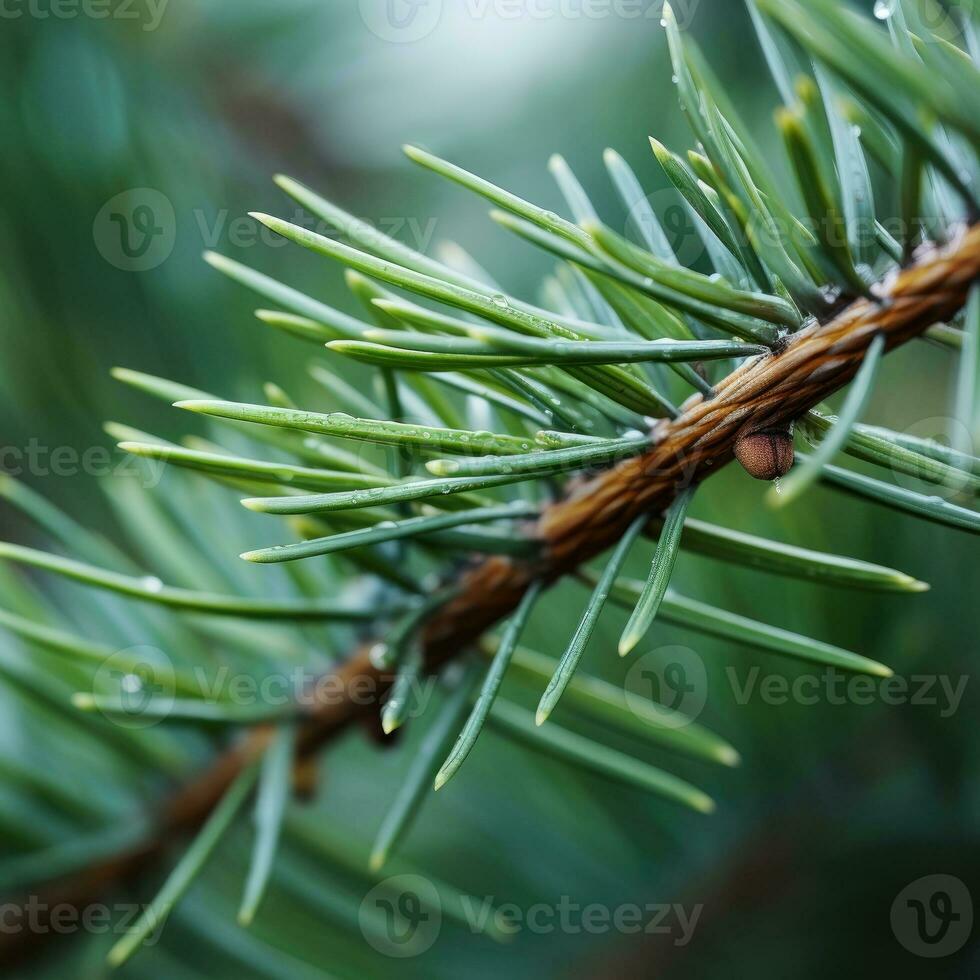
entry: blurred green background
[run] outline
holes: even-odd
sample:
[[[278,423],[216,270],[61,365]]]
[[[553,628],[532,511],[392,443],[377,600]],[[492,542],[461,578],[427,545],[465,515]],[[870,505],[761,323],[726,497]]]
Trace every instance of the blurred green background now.
[[[406,40],[385,17],[383,2],[173,0],[156,9],[139,1],[98,19],[87,14],[4,17],[0,36],[2,209],[0,213],[0,403],[5,466],[39,459],[19,475],[97,528],[116,533],[94,480],[112,477],[117,455],[95,465],[53,464],[54,447],[72,447],[66,461],[111,444],[100,424],[114,418],[171,437],[186,428],[178,413],[125,389],[107,376],[113,364],[136,368],[242,400],[260,401],[262,382],[275,379],[313,409],[323,396],[307,378],[310,350],[274,334],[253,318],[254,298],[200,261],[210,247],[353,311],[339,269],[260,235],[247,210],[293,213],[270,176],[289,173],[406,243],[430,253],[441,241],[458,241],[515,294],[531,299],[549,261],[487,221],[484,204],[408,164],[398,147],[415,141],[549,208],[561,203],[545,165],[552,151],[567,157],[611,225],[626,223],[601,165],[602,148],[614,146],[632,163],[657,204],[670,201],[646,140],[650,133],[679,150],[691,144],[676,102],[659,17],[588,16],[589,4],[540,4],[472,17],[473,4],[422,5]],[[712,819],[692,816],[486,736],[453,786],[430,801],[402,850],[406,856],[477,895],[532,906],[676,903],[699,918],[683,946],[673,913],[669,933],[628,934],[612,929],[526,929],[505,947],[446,924],[432,949],[414,960],[391,960],[375,952],[350,928],[310,920],[323,934],[317,966],[341,976],[683,977],[980,976],[980,950],[970,945],[944,960],[923,960],[906,950],[890,925],[891,904],[907,883],[941,872],[980,884],[976,717],[976,563],[969,539],[815,489],[802,504],[775,515],[762,504],[763,488],[732,469],[695,503],[694,517],[895,566],[933,584],[931,593],[908,598],[809,588],[682,554],[676,578],[682,592],[868,654],[904,674],[933,677],[922,704],[766,704],[758,691],[740,705],[735,691],[759,670],[791,678],[815,672],[662,625],[653,644],[690,646],[708,673],[702,722],[729,738],[744,755],[734,771],[670,762],[721,802]],[[763,145],[776,151],[769,121],[775,98],[740,2],[705,0],[676,5]],[[385,753],[357,735],[327,755],[316,811],[365,840],[372,835],[411,752],[412,739]],[[952,361],[946,352],[920,344],[889,358],[868,419],[929,436],[940,431],[948,409]],[[151,269],[130,270],[104,221],[107,202],[136,188],[162,194]],[[560,653],[584,593],[572,585],[559,588],[537,612],[527,642]],[[623,619],[610,612],[587,653],[586,669],[622,684],[630,668],[613,654]],[[28,543],[32,532],[7,507],[0,511],[2,537]],[[952,711],[937,676],[965,692]],[[219,956],[207,976],[231,969]],[[247,542],[228,540],[229,556]]]

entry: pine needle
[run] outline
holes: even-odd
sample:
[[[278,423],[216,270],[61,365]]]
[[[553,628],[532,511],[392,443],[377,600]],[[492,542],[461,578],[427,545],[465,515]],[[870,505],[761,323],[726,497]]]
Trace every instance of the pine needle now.
[[[560,660],[540,700],[535,717],[535,724],[540,726],[547,720],[565,691],[576,670],[610,592],[611,587],[624,563],[634,542],[648,521],[648,516],[644,514],[634,520],[614,549],[598,582],[583,612],[575,633]]]
[[[166,586],[156,576],[132,577],[45,552],[0,541],[0,557],[55,573],[82,583],[137,599],[189,612],[256,619],[365,621],[377,618],[377,608],[352,606],[327,600],[281,599],[262,599],[230,595],[220,595]]]
[[[767,502],[773,506],[784,506],[796,500],[820,475],[822,468],[833,459],[846,443],[852,427],[862,415],[870,399],[878,369],[885,347],[885,337],[879,334],[871,342],[860,368],[855,376],[836,422],[827,432],[815,453],[796,466],[787,477],[767,492]]]
[[[195,880],[227,831],[254,785],[258,772],[258,765],[254,763],[244,769],[226,792],[190,846],[176,865],[155,897],[143,911],[136,922],[112,948],[107,956],[109,965],[116,968],[124,964],[155,931],[162,928],[173,908]]]
[[[262,760],[254,811],[255,839],[250,867],[238,916],[239,923],[245,927],[251,924],[265,893],[274,865],[274,861],[290,791],[296,729],[291,725],[283,725],[277,731]]]
[[[460,725],[468,707],[470,698],[481,675],[477,661],[470,661],[453,689],[441,704],[409,764],[404,780],[387,812],[377,835],[370,855],[369,866],[372,871],[379,871],[395,847],[407,832],[418,813],[449,742]]]
[[[489,718],[490,723],[511,737],[528,744],[532,749],[554,756],[617,782],[655,794],[704,814],[712,813],[715,808],[714,801],[702,791],[675,776],[639,760],[554,724],[539,727],[530,712],[502,699],[498,698]]]
[[[515,648],[541,590],[541,583],[535,582],[529,586],[516,611],[507,624],[473,708],[452,749],[436,775],[433,787],[437,791],[448,782],[458,770],[474,746],[483,728],[511,660]]]
[[[687,510],[694,493],[694,488],[686,488],[679,493],[667,511],[648,579],[619,641],[618,652],[621,657],[629,654],[647,633],[655,618],[667,589],[676,559]]]
[[[531,504],[516,502],[498,507],[487,507],[432,516],[414,517],[399,521],[383,521],[372,526],[329,536],[313,538],[299,543],[280,545],[243,553],[240,557],[247,561],[258,563],[277,563],[336,553],[391,541],[423,537],[444,530],[502,520],[510,520],[533,517],[539,509]],[[473,545],[478,545],[481,539],[475,534],[471,538]],[[527,551],[534,551],[534,542],[529,542]]]
[[[963,348],[960,357],[954,404],[954,415],[960,425],[953,434],[952,445],[962,453],[975,453],[980,441],[980,286],[975,285],[971,291],[966,310]]]

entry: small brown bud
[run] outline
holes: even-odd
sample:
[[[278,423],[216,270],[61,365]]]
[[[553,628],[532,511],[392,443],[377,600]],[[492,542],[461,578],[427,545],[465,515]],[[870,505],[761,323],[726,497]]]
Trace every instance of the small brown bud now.
[[[793,437],[788,431],[771,429],[747,434],[739,437],[735,442],[734,453],[736,458],[748,474],[757,479],[771,481],[786,475],[791,468],[794,460]]]

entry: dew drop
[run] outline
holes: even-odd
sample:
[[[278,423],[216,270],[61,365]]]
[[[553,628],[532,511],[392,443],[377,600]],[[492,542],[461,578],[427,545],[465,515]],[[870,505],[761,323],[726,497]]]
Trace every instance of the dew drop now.
[[[500,308],[509,308],[509,303],[506,296],[498,293],[493,295],[492,300],[494,305]]]
[[[163,588],[163,583],[157,576],[146,576],[141,581],[141,586],[145,591],[153,593],[159,593]]]
[[[875,17],[880,20],[886,20],[893,16],[895,9],[895,0],[876,0],[873,10]]]
[[[135,674],[130,673],[125,675],[120,681],[120,685],[123,691],[127,693],[134,694],[140,692],[143,688],[143,684],[140,678]]]
[[[369,651],[369,657],[373,665],[378,668],[382,667],[388,651],[388,645],[382,642],[373,645]]]

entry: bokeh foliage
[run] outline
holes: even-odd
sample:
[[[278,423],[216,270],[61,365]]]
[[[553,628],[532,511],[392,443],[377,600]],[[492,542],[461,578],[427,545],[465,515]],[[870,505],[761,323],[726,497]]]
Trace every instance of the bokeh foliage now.
[[[359,164],[329,146],[343,139],[313,82],[314,64],[364,31],[356,12],[313,16],[302,4],[285,13],[202,4],[193,16],[176,9],[153,35],[113,24],[14,22],[2,37],[4,81],[19,94],[0,109],[18,150],[3,159],[4,402],[8,445],[110,445],[97,423],[117,417],[168,435],[174,420],[108,379],[108,367],[120,362],[245,401],[260,401],[261,383],[272,378],[314,408],[318,390],[305,374],[306,350],[283,342],[251,318],[252,302],[200,263],[200,224],[258,209],[284,213],[267,174],[287,168],[369,218],[437,216],[436,238],[457,238],[518,293],[533,283],[534,251],[501,232],[486,231],[481,208],[443,204],[438,188],[384,155]],[[406,857],[469,891],[528,906],[569,895],[582,904],[664,901],[704,902],[704,919],[691,945],[680,952],[656,937],[523,935],[507,946],[448,927],[434,951],[396,966],[407,975],[536,974],[574,958],[576,972],[602,972],[612,955],[640,976],[660,960],[683,976],[714,975],[720,963],[822,977],[830,968],[901,968],[907,957],[887,927],[889,902],[908,879],[949,869],[968,879],[978,862],[974,827],[976,750],[971,728],[972,681],[956,714],[944,718],[936,706],[737,705],[724,667],[799,672],[757,654],[660,626],[655,643],[692,645],[708,667],[708,698],[702,720],[737,743],[744,765],[736,773],[685,762],[680,769],[724,802],[719,817],[707,822],[520,749],[489,734],[451,788],[432,800],[405,845]],[[680,554],[678,587],[718,604],[847,646],[906,673],[969,676],[974,647],[969,539],[814,491],[804,509],[768,510],[760,487],[731,470],[694,505],[695,517],[900,568],[933,585],[930,593],[908,600],[805,585]],[[601,185],[600,149],[613,144],[656,186],[660,179],[645,138],[681,130],[659,30],[646,43],[606,54],[585,91],[556,79],[577,117],[573,132],[544,123],[558,99],[544,96],[521,111],[542,124],[521,153],[497,133],[428,124],[430,143],[537,200],[560,200],[527,161],[561,149],[591,185]],[[419,737],[412,731],[395,751],[383,752],[353,736],[323,760],[320,796],[293,818],[334,839],[345,853],[365,851]],[[262,972],[260,956],[231,924],[223,936],[201,936],[195,911],[221,893],[233,910],[250,845],[244,832],[229,841],[159,947],[129,967],[134,974]],[[134,185],[158,188],[175,204],[179,231],[173,256],[151,273],[126,273],[106,263],[92,243],[92,221],[107,198]],[[255,934],[342,975],[389,975],[393,964],[366,949],[341,900],[330,913],[299,894],[283,899]],[[949,416],[954,363],[943,349],[920,345],[887,361],[866,418],[928,436],[928,420]],[[728,65],[718,36],[732,30],[754,45],[742,12],[707,4],[694,26],[749,121],[765,120],[776,98],[754,72]],[[56,735],[24,742],[21,703],[13,700],[1,734],[12,755],[68,784],[75,765]],[[328,300],[344,303],[341,279],[323,282],[321,266],[262,245],[230,252]],[[261,518],[235,514],[221,530],[220,572],[263,592],[270,580],[264,569],[239,568],[233,555],[275,534]],[[570,616],[587,594],[568,583],[547,597],[525,639],[529,645],[559,655]],[[81,474],[70,481],[34,474],[33,483],[115,538],[112,508]],[[609,616],[602,621],[583,662],[590,672],[621,685],[629,666],[611,655],[626,619]],[[123,770],[104,774],[104,811],[117,819],[162,790]],[[170,476],[156,491],[218,515],[234,510],[234,496]],[[145,642],[142,630],[111,604],[84,614],[119,630],[111,642]],[[177,734],[182,768],[209,753],[211,736]],[[79,821],[60,799],[44,837],[68,837]],[[76,614],[90,595],[70,585],[54,592],[54,606]],[[4,508],[5,537],[36,543],[37,533]],[[15,829],[27,814],[16,795],[3,794],[3,826]],[[352,900],[364,893],[364,878],[354,873],[336,886]],[[383,76],[387,48],[360,40]],[[624,225],[612,194],[599,192],[595,202]],[[310,639],[300,628],[276,629],[283,642]],[[163,574],[163,553],[136,556]]]

